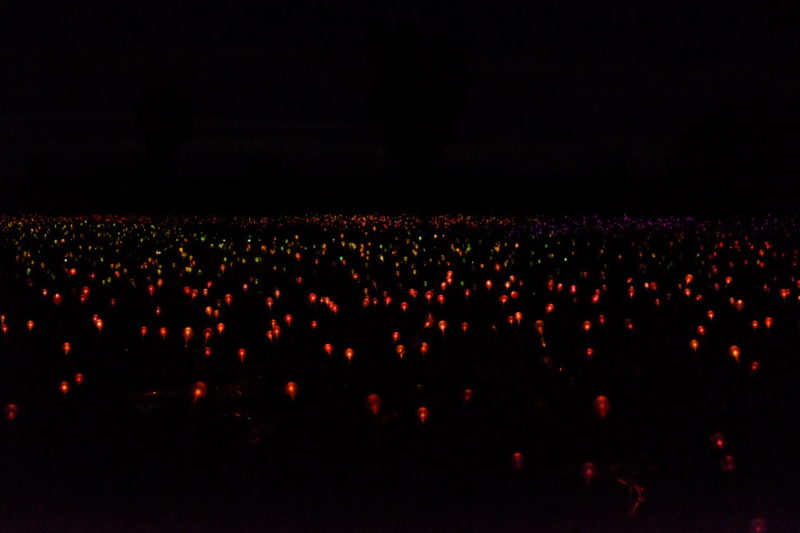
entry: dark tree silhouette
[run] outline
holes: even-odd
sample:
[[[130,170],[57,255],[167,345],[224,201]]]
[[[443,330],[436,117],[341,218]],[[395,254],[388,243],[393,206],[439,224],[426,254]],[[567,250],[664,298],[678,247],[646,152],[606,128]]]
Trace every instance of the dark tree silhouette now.
[[[406,170],[420,170],[429,168],[454,136],[462,106],[467,82],[465,49],[455,41],[441,34],[427,35],[420,31],[398,29],[391,31],[375,31],[370,47],[372,80],[371,95],[371,108],[374,118],[381,129],[388,153],[395,163]]]

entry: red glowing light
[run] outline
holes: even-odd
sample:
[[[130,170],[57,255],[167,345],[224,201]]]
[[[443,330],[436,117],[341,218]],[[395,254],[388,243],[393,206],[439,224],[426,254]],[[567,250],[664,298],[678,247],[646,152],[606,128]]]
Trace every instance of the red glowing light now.
[[[368,395],[366,401],[367,407],[371,413],[375,416],[379,414],[381,406],[382,400],[378,394],[373,393]]]
[[[424,407],[419,407],[417,411],[417,416],[420,422],[420,423],[425,424],[429,417],[429,411],[427,408],[423,406]]]
[[[19,413],[19,409],[17,405],[12,403],[5,406],[5,414],[8,421],[12,421],[16,419]]]
[[[522,471],[525,465],[525,457],[521,452],[517,451],[511,455],[511,465],[514,470],[518,471]]]
[[[610,410],[610,403],[607,397],[601,395],[596,397],[594,401],[594,409],[595,411],[601,419],[605,419]]]

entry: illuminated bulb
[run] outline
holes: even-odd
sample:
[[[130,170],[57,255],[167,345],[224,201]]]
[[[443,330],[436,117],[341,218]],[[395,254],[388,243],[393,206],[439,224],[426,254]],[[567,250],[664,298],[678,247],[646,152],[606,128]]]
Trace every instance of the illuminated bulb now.
[[[597,396],[594,402],[594,408],[595,412],[599,415],[601,419],[605,419],[607,415],[610,410],[610,404],[609,399],[601,395]]]
[[[185,327],[183,331],[183,337],[185,341],[185,346],[188,347],[188,344],[190,340],[193,336],[193,329],[190,327]]]
[[[729,349],[729,353],[738,363],[741,353],[739,347],[735,345],[731,345]]]
[[[366,401],[367,407],[374,416],[376,416],[379,414],[382,402],[380,396],[377,394],[373,393],[368,395]]]
[[[193,395],[193,403],[195,403],[205,396],[207,391],[207,387],[205,383],[201,381],[199,381],[194,384],[192,395]]]
[[[285,386],[285,392],[288,397],[293,401],[295,398],[297,394],[297,386],[295,382],[289,381]]]
[[[420,422],[420,423],[425,424],[429,417],[429,412],[427,408],[425,407],[419,407],[417,411],[417,416]]]

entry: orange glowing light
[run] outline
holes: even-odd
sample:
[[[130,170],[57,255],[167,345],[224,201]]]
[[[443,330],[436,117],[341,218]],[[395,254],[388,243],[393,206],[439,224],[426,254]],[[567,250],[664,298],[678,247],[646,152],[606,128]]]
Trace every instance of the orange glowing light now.
[[[735,345],[731,345],[729,349],[729,353],[737,362],[738,363],[740,358],[741,352],[739,347]]]
[[[293,401],[295,400],[297,393],[297,385],[294,381],[289,381],[285,386],[284,390],[287,396]]]
[[[585,481],[588,487],[596,475],[596,467],[594,463],[590,462],[585,462],[582,466],[581,470]]]
[[[188,346],[188,344],[194,333],[192,328],[190,327],[185,327],[183,331],[183,337],[185,342],[185,346]]]
[[[207,387],[205,383],[201,381],[199,381],[194,384],[192,395],[193,397],[193,403],[195,403],[205,396],[207,392]]]

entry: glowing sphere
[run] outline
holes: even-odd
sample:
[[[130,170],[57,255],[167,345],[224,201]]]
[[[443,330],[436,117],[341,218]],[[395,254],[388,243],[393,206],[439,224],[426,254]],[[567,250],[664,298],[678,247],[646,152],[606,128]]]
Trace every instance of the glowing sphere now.
[[[286,394],[292,401],[295,400],[297,393],[297,385],[294,381],[289,381],[285,386],[284,390]]]
[[[731,357],[733,357],[738,363],[741,353],[740,349],[739,347],[735,345],[731,345],[729,349],[729,353]]]
[[[601,419],[605,419],[610,410],[610,403],[607,397],[601,395],[596,397],[594,401],[594,409],[595,411]]]
[[[366,401],[367,407],[372,414],[376,416],[379,414],[381,406],[382,400],[378,394],[373,393],[368,395]]]
[[[197,381],[194,385],[192,393],[193,402],[197,402],[206,395],[207,391],[207,387],[205,383],[201,381]]]

